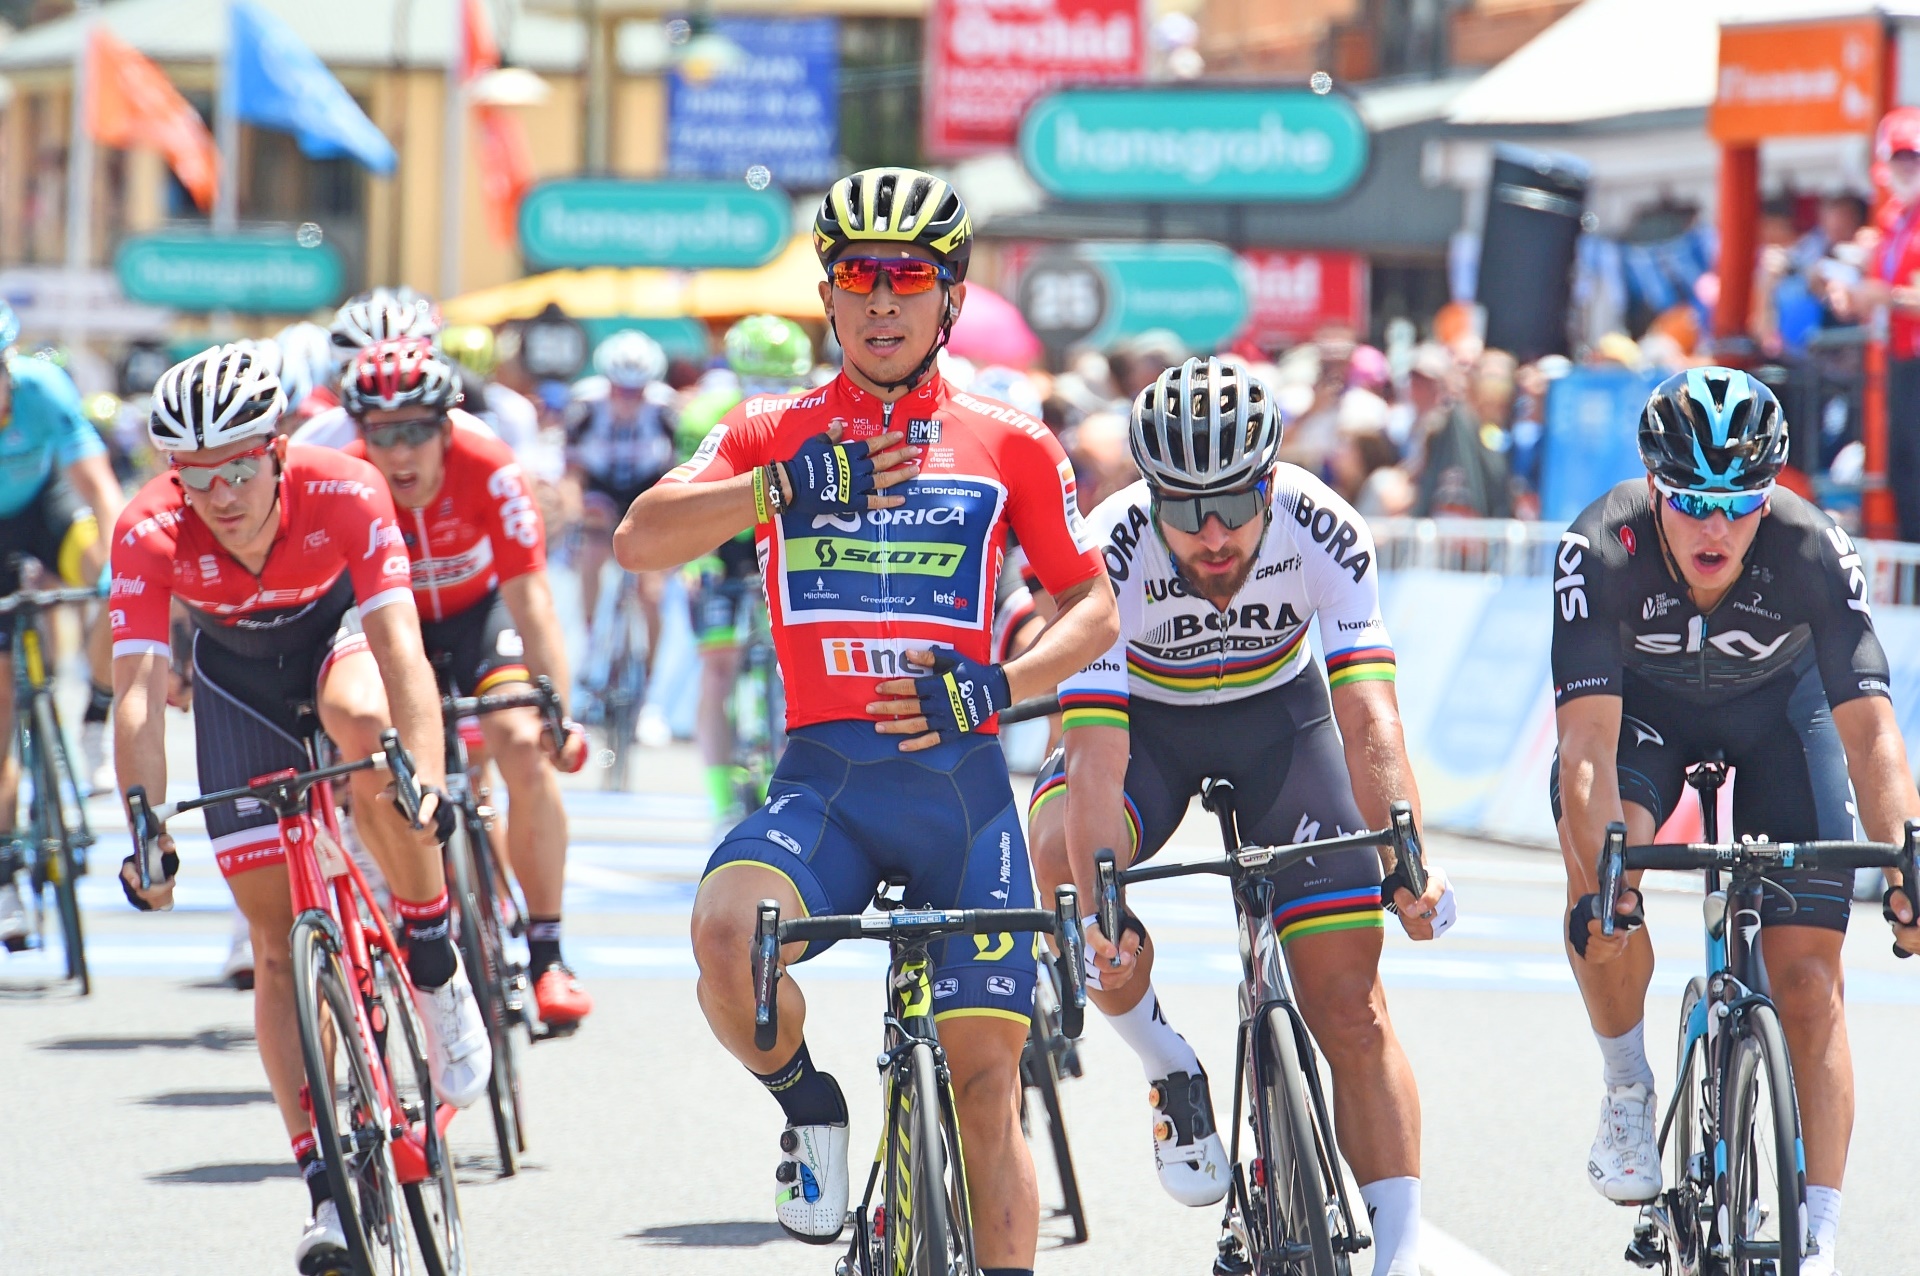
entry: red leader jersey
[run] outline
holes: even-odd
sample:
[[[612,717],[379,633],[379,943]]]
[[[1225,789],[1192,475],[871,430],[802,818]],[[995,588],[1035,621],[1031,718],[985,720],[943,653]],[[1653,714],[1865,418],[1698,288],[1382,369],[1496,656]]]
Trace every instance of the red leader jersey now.
[[[454,425],[446,451],[444,477],[439,491],[426,507],[396,511],[410,558],[415,602],[424,620],[438,621],[460,613],[488,599],[502,582],[545,568],[544,524],[514,453],[484,425],[457,408],[450,415]],[[345,455],[365,459],[367,449],[361,438],[340,449]]]
[[[387,605],[410,601],[408,560],[385,480],[369,463],[329,449],[290,446],[279,480],[278,529],[262,570],[256,576],[218,544],[209,528],[184,501],[182,486],[170,470],[163,470],[142,487],[117,520],[111,552],[110,618],[116,655],[169,653],[169,604],[176,596],[186,605],[197,629],[219,645],[241,656],[260,657],[320,649],[330,643],[347,609],[356,605],[362,616]]]
[[[1009,406],[953,390],[937,376],[890,406],[854,385],[844,374],[806,396],[756,396],[736,407],[709,433],[694,456],[667,476],[670,482],[715,482],[794,455],[802,441],[840,423],[845,441],[865,441],[896,427],[919,449],[923,469],[914,480],[887,490],[906,499],[899,508],[834,515],[782,515],[755,530],[774,640],[784,677],[789,728],[830,721],[864,720],[878,680],[912,674],[901,653],[938,644],[979,662],[990,661],[995,592],[1009,526],[1046,589],[1055,595],[1103,574],[1104,566],[1081,521],[1070,463],[1045,425]]]

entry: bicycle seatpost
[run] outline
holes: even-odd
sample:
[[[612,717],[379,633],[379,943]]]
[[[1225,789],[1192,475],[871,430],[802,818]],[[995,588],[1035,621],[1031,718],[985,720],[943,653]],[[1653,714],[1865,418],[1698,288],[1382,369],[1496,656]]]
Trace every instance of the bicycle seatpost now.
[[[1224,843],[1230,852],[1238,849],[1241,845],[1237,828],[1237,813],[1234,799],[1235,789],[1231,781],[1220,776],[1203,780],[1201,794],[1203,808],[1215,814],[1219,822]]]
[[[1701,758],[1687,773],[1687,783],[1697,791],[1702,817],[1703,840],[1708,843],[1719,842],[1718,817],[1718,795],[1726,780],[1727,766],[1723,750],[1716,748],[1703,751]]]

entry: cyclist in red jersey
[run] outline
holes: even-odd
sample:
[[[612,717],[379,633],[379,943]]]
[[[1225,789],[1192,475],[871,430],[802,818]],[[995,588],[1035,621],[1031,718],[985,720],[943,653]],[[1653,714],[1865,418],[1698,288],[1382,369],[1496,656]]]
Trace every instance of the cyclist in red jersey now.
[[[449,935],[447,898],[436,826],[446,818],[437,786],[445,782],[438,699],[421,640],[400,526],[380,475],[367,463],[331,451],[293,446],[273,434],[285,402],[276,376],[247,349],[229,345],[208,350],[170,369],[155,387],[148,433],[171,465],[144,486],[118,520],[111,551],[117,772],[122,793],[137,785],[156,796],[166,792],[165,725],[171,601],[181,601],[194,625],[194,722],[201,791],[227,789],[274,770],[304,767],[305,705],[348,760],[368,757],[389,725],[397,727],[427,792],[420,830],[411,829],[369,771],[350,779],[360,832],[391,887],[427,1032],[435,1087],[449,1104],[466,1107],[486,1089],[491,1059],[488,1038]],[[215,806],[205,816],[219,866],[252,929],[256,961],[255,1028],[262,1060],[313,1201],[314,1216],[295,1252],[301,1272],[329,1271],[346,1260],[344,1239],[301,1100],[304,1078],[287,938],[292,924],[288,880],[275,815],[257,804],[247,812]],[[122,887],[138,909],[170,908],[178,857],[162,835],[164,879],[142,892],[131,857],[121,866]]]
[[[616,535],[616,556],[630,570],[677,566],[754,526],[788,703],[789,742],[763,808],[736,827],[713,854],[696,900],[692,927],[702,1007],[717,1037],[771,1092],[787,1116],[775,1186],[776,1217],[790,1234],[820,1244],[838,1239],[848,1202],[846,1103],[833,1077],[814,1068],[785,991],[777,1047],[756,1051],[748,954],[757,900],[775,898],[785,913],[861,912],[883,876],[904,876],[908,904],[958,908],[1030,906],[1033,894],[1024,838],[994,730],[997,712],[1018,696],[1044,693],[1112,643],[1118,622],[1101,559],[1081,528],[1067,460],[1045,426],[1010,407],[951,390],[933,366],[963,302],[972,225],[947,183],[915,170],[875,169],[836,182],[814,222],[826,315],[846,353],[842,375],[808,396],[750,398],[715,427],[692,459],[634,502]],[[1036,973],[1030,944],[978,950],[972,943],[933,950],[935,1013],[952,1075],[983,1274],[1031,1273],[1039,1213],[1032,1164],[1017,1121],[1018,1067]],[[1010,526],[1060,609],[1030,652],[1004,665],[989,663],[994,591]],[[784,960],[799,961],[808,946],[790,945]]]
[[[564,697],[569,686],[565,648],[547,577],[542,519],[513,452],[479,421],[455,406],[462,398],[458,374],[425,339],[404,339],[371,345],[358,355],[341,383],[342,404],[362,435],[342,451],[369,460],[388,482],[412,565],[412,585],[429,659],[444,668],[456,695],[481,695],[544,673]],[[499,765],[513,812],[507,826],[508,856],[528,900],[530,965],[540,1020],[551,1028],[577,1026],[593,1006],[561,956],[561,905],[568,831],[560,787],[537,710],[524,708],[483,715],[479,723],[488,755]],[[585,733],[571,729],[560,763],[577,771],[588,754]]]

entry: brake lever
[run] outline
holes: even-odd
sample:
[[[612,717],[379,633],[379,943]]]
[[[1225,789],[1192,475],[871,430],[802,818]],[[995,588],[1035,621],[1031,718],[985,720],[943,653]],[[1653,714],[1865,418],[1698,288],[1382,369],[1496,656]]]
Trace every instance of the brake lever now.
[[[1615,821],[1608,825],[1598,867],[1600,918],[1603,936],[1612,937],[1616,931],[1616,910],[1620,895],[1624,870],[1624,854],[1626,827],[1623,822]]]
[[[755,933],[750,956],[753,966],[755,997],[755,1048],[764,1053],[775,1048],[778,1036],[777,984],[780,976],[778,953],[779,905],[775,900],[761,900],[757,908]]]
[[[1905,822],[1903,846],[1899,854],[1899,865],[1902,876],[1902,883],[1898,890],[1907,897],[1915,924],[1920,924],[1920,819],[1910,819]],[[1904,960],[1915,955],[1896,943],[1893,947],[1894,956]]]
[[[1429,882],[1429,876],[1418,834],[1415,829],[1410,802],[1397,799],[1390,807],[1391,828],[1398,870],[1405,881],[1410,894],[1417,900],[1425,895]]]
[[[1080,925],[1076,888],[1067,883],[1056,888],[1056,932],[1061,951],[1057,960],[1064,994],[1061,1001],[1061,1029],[1066,1038],[1077,1039],[1082,1035],[1087,999],[1084,960],[1084,934]]]
[[[420,821],[422,798],[412,761],[401,742],[396,730],[390,728],[381,734],[380,741],[388,769],[393,777],[396,802],[412,829],[417,830],[423,827]]]
[[[1115,955],[1109,959],[1109,968],[1118,968],[1121,963],[1117,948],[1121,931],[1121,905],[1119,875],[1114,854],[1110,849],[1102,849],[1096,855],[1096,909],[1097,925],[1108,941],[1116,946]]]

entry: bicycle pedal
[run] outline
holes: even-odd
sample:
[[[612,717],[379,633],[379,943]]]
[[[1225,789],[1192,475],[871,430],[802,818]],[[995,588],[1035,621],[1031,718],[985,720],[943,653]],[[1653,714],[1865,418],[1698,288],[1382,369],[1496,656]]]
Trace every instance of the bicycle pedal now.
[[[542,1023],[530,1033],[535,1043],[568,1038],[574,1035],[580,1027],[580,1021],[570,1023],[550,1026]]]

